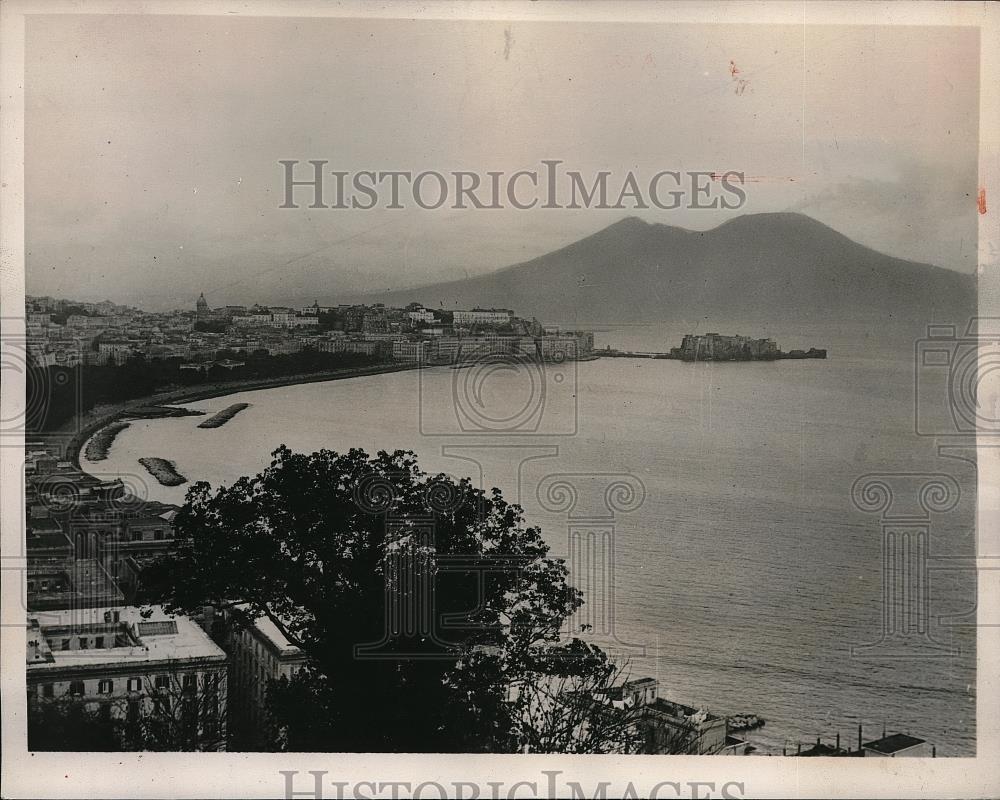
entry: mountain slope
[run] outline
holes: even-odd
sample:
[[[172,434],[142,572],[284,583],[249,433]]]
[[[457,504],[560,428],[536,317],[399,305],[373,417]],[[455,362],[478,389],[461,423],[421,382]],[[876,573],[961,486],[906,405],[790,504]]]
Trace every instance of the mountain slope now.
[[[710,319],[835,321],[878,318],[919,323],[964,320],[975,313],[975,277],[882,254],[854,242],[821,223],[798,213],[744,215],[709,231],[699,232],[627,218],[560,250],[487,275],[409,290],[370,295],[368,299],[396,305],[418,300],[429,307],[468,308],[476,305],[514,308],[520,316],[535,316],[544,320],[603,322]]]

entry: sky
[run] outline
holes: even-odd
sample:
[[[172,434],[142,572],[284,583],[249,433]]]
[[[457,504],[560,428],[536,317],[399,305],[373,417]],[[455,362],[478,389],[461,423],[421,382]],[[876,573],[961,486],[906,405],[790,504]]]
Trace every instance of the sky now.
[[[969,273],[976,266],[979,37],[976,28],[701,25],[80,15],[30,17],[27,30],[25,147],[27,292],[92,301],[107,299],[153,309],[191,306],[202,291],[212,305],[317,301],[331,305],[365,291],[408,287],[487,272],[555,250],[629,215],[703,231],[745,212],[800,211],[879,251]],[[738,210],[488,209],[284,209],[283,159],[326,159],[331,170],[504,171],[539,168],[541,159],[561,159],[565,169],[651,175],[661,170],[743,171],[748,177],[746,204]]]

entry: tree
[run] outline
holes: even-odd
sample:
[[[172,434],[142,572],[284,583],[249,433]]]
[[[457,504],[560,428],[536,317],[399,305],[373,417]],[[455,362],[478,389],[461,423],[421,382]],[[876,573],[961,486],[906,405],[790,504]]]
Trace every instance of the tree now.
[[[102,716],[98,710],[88,709],[86,702],[79,698],[66,696],[45,700],[29,697],[27,721],[27,742],[29,750],[39,752],[61,751],[66,752],[108,752],[121,750],[121,742],[116,724],[109,716]]]
[[[206,673],[199,676],[173,666],[155,677],[147,676],[143,677],[143,698],[117,699],[117,717],[120,721],[123,750],[162,751],[208,751],[225,750],[226,734],[226,685],[224,673]]]
[[[229,328],[230,323],[224,319],[216,320],[199,320],[194,323],[194,330],[199,332],[218,333],[226,333]]]
[[[562,625],[584,602],[580,592],[568,583],[566,565],[552,557],[537,528],[525,525],[520,507],[507,503],[497,488],[488,493],[463,480],[421,472],[413,452],[380,452],[373,457],[361,450],[296,454],[281,446],[264,472],[215,491],[205,483],[194,484],[175,520],[179,544],[158,570],[162,594],[173,608],[192,613],[209,604],[228,607],[244,625],[263,615],[307,654],[310,664],[293,679],[274,683],[269,693],[271,712],[284,733],[284,746],[294,750],[450,752],[519,751],[534,739],[524,728],[533,724],[515,693],[551,677],[573,691],[603,686],[614,672],[606,655],[578,641],[560,642]],[[603,721],[590,726],[590,752],[608,752],[614,745],[602,740]],[[578,720],[586,717],[582,707],[574,712]]]
[[[507,749],[532,753],[630,754],[639,752],[642,744],[642,707],[616,700],[613,689],[627,680],[625,667],[618,664],[599,648],[576,639],[564,648],[552,649],[536,654],[532,667],[516,673],[508,684],[507,708],[513,724]]]

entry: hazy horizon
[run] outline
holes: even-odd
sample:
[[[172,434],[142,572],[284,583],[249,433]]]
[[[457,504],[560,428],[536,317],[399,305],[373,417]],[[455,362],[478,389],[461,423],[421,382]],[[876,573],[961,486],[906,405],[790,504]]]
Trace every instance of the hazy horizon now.
[[[190,306],[202,291],[212,304],[281,303],[312,297],[331,304],[369,292],[412,287],[485,274],[559,249],[626,217],[703,231],[745,214],[801,211],[865,246],[896,257],[973,274],[977,264],[978,29],[381,20],[43,15],[29,19],[26,69],[26,229],[28,293],[94,301],[108,299],[153,310]],[[278,209],[284,193],[279,159],[329,159],[331,169],[517,171],[551,157],[584,174],[684,170],[743,171],[748,203],[738,210],[390,210]]]

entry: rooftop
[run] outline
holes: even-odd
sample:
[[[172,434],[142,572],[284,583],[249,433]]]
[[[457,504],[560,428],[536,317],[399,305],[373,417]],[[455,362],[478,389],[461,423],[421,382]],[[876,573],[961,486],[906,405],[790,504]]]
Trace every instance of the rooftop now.
[[[26,543],[29,555],[43,548],[65,548],[67,551],[72,550],[72,543],[68,536],[60,530],[38,530],[33,523],[36,521],[32,520],[28,527],[28,531],[26,535]]]
[[[290,655],[301,652],[300,648],[289,640],[272,620],[265,616],[260,616],[253,619],[253,625],[258,635],[264,639],[282,655]],[[238,604],[233,608],[244,609],[247,604]]]
[[[40,536],[44,534],[58,533],[62,533],[62,526],[58,520],[50,517],[37,517],[32,519],[26,524],[29,531]]]
[[[299,652],[300,648],[296,645],[290,642],[275,624],[271,620],[266,617],[259,617],[254,622],[255,628],[277,648],[281,653],[288,653]]]
[[[689,706],[671,701],[661,697],[657,697],[648,707],[674,718],[686,718],[700,713],[699,709]],[[714,721],[720,719],[717,715],[705,711],[705,721]]]
[[[27,665],[30,672],[68,667],[86,667],[199,659],[225,660],[225,654],[194,621],[185,616],[168,614],[161,606],[151,606],[149,615],[144,617],[139,606],[105,608],[56,610],[30,615],[26,632],[28,643]],[[115,646],[98,649],[51,650],[46,637],[59,638],[105,632],[114,634]]]

